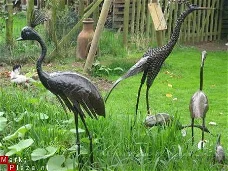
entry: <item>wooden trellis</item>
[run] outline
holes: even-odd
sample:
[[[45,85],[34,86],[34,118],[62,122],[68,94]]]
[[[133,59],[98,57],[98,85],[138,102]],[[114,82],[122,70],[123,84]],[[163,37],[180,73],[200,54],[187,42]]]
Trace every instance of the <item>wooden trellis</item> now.
[[[189,15],[186,19],[182,26],[180,37],[180,42],[197,42],[219,40],[221,37],[222,14],[223,4],[224,0],[192,0],[192,3],[196,4],[200,6],[215,8],[212,10],[202,10],[196,11]],[[155,30],[153,27],[152,20],[147,7],[149,0],[130,0],[129,13],[129,33],[134,34],[143,34],[150,38],[154,39],[154,35]],[[169,38],[175,25],[175,22],[178,16],[186,7],[184,4],[181,5],[174,2],[168,4],[168,0],[159,0],[162,7],[163,13],[165,10],[165,18],[167,22],[167,30],[163,32],[163,37]],[[123,27],[124,4],[124,0],[113,0],[113,28],[118,28]]]

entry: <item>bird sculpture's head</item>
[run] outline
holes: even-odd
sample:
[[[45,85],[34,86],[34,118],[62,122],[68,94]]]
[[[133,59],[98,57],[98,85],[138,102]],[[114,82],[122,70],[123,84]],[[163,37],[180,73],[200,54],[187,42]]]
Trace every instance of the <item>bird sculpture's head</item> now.
[[[190,4],[192,3],[187,0],[179,0],[177,1],[179,4],[183,4],[183,3],[188,7],[190,11],[199,10],[203,10],[212,9],[214,8],[205,7],[201,7],[197,5],[193,4]]]
[[[204,51],[202,51],[201,62],[201,67],[205,66],[204,65],[204,62],[206,58],[207,53],[204,49]]]
[[[36,31],[31,27],[27,26],[23,28],[21,32],[21,37],[18,38],[17,41],[26,40],[37,40],[38,33],[37,35]]]

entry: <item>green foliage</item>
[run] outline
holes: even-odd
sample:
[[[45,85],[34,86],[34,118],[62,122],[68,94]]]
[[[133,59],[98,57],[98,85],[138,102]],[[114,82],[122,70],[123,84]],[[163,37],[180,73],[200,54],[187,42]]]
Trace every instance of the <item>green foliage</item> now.
[[[112,69],[112,68],[107,67],[104,65],[103,65],[98,61],[97,61],[94,63],[93,64],[91,72],[91,76],[92,75],[96,77],[98,77],[107,76],[111,74],[114,75],[119,75],[123,73],[123,69],[120,67],[116,67]]]
[[[101,56],[113,56],[117,58],[122,58],[126,56],[127,52],[126,48],[123,45],[122,38],[121,34],[123,33],[117,32],[117,33],[110,30],[104,30],[101,37],[99,45],[100,55]]]

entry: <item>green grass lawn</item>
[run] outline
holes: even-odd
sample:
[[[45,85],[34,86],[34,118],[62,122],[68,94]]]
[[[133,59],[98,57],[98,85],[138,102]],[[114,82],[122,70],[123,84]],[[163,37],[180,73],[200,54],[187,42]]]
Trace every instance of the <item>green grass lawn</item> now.
[[[206,133],[205,138],[207,141],[206,147],[202,150],[197,150],[197,145],[200,140],[201,134],[200,130],[195,129],[195,143],[193,147],[191,144],[191,128],[186,129],[187,133],[187,137],[182,137],[181,132],[173,126],[165,129],[156,127],[149,129],[145,127],[143,123],[146,117],[145,86],[142,89],[139,107],[139,112],[135,128],[131,130],[132,124],[134,118],[136,98],[139,85],[142,74],[130,78],[121,82],[113,91],[106,104],[106,117],[93,120],[87,117],[86,121],[94,139],[94,152],[95,160],[94,169],[99,170],[215,170],[228,169],[227,164],[224,166],[217,164],[213,164],[213,159],[214,149],[218,133],[222,134],[221,142],[226,152],[228,151],[227,122],[228,124],[227,109],[227,52],[223,51],[212,52],[208,51],[204,69],[204,85],[203,89],[209,100],[209,110],[206,117],[206,124],[208,128],[214,136]],[[52,94],[48,92],[39,84],[26,90],[19,86],[16,87],[12,85],[1,87],[0,94],[1,129],[0,132],[0,154],[5,154],[10,152],[14,158],[19,157],[25,158],[26,162],[19,163],[20,167],[33,167],[38,170],[47,165],[49,166],[48,170],[56,170],[56,167],[63,170],[72,170],[66,168],[73,165],[73,161],[78,161],[74,159],[75,147],[75,133],[73,133],[75,128],[72,114],[66,115],[58,102]],[[190,47],[177,47],[166,61],[163,67],[154,82],[150,90],[150,97],[151,113],[154,114],[164,112],[174,116],[184,125],[190,124],[190,115],[188,107],[191,97],[199,88],[199,68],[201,60],[201,51]],[[84,169],[89,170],[88,140],[85,133],[80,133],[83,150]],[[128,55],[126,58],[119,58],[120,63],[114,64],[123,68],[126,61],[133,65],[133,62],[140,58],[142,52]],[[5,140],[4,138],[15,133],[21,127],[30,123],[29,129],[22,129],[21,134],[9,138],[9,140]],[[36,148],[47,148],[49,145],[52,150],[43,152],[33,153]],[[114,75],[109,75],[104,78],[115,81],[120,76]],[[108,58],[101,59],[101,63],[111,65]],[[67,68],[61,65],[60,69],[65,70],[66,68],[70,69],[71,64],[66,64]],[[217,126],[208,125],[211,121],[216,122]],[[197,119],[196,123],[201,124],[201,119]],[[81,123],[80,129],[84,129]],[[106,92],[102,92],[104,97]],[[3,117],[7,119],[5,123]]]

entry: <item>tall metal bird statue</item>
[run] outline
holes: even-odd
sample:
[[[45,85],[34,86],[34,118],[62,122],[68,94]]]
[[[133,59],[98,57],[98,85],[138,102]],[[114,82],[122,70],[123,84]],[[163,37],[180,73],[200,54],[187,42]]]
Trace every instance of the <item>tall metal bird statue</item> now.
[[[40,80],[46,89],[47,89],[57,96],[61,103],[66,105],[68,109],[74,113],[76,129],[76,141],[78,153],[78,161],[81,166],[80,145],[79,134],[78,130],[79,120],[79,116],[84,126],[89,138],[90,144],[90,161],[92,166],[93,160],[92,136],[90,133],[85,121],[85,112],[92,118],[97,119],[97,116],[105,116],[105,107],[103,99],[101,95],[96,87],[90,80],[83,76],[79,74],[71,72],[61,72],[47,73],[42,70],[42,63],[46,55],[47,49],[45,43],[39,35],[34,29],[34,27],[42,22],[45,19],[38,13],[33,19],[31,23],[31,27],[27,26],[22,29],[21,33],[21,37],[16,40],[35,40],[40,44],[41,48],[41,54],[37,61],[36,66],[37,72]]]
[[[208,98],[207,97],[202,90],[203,88],[203,72],[204,62],[206,58],[206,51],[204,51],[203,50],[201,59],[200,74],[200,89],[196,92],[195,92],[190,101],[189,107],[190,113],[190,115],[192,119],[191,123],[192,127],[192,144],[194,144],[194,129],[193,127],[194,123],[194,119],[197,118],[202,118],[203,122],[202,123],[202,127],[205,128],[205,120],[206,114],[209,108],[208,102]],[[202,133],[201,150],[203,147],[204,135],[204,131],[205,131],[203,128]]]
[[[218,163],[224,164],[225,160],[225,153],[220,141],[221,141],[221,134],[219,134],[218,137],[215,149],[214,162],[214,164],[217,160]]]
[[[150,114],[149,97],[149,90],[153,83],[156,77],[160,70],[163,63],[172,51],[179,37],[181,26],[184,21],[185,18],[192,12],[196,10],[203,10],[210,9],[205,7],[200,7],[196,5],[190,4],[187,0],[183,2],[187,5],[187,9],[181,13],[177,20],[172,34],[168,43],[165,45],[161,47],[155,48],[150,48],[137,63],[133,66],[121,77],[115,82],[110,90],[107,94],[105,98],[105,102],[106,102],[109,96],[112,91],[117,85],[121,81],[127,78],[135,75],[143,71],[143,75],[141,79],[141,83],[138,90],[138,93],[136,105],[136,115],[138,114],[137,113],[139,101],[141,89],[143,84],[147,81],[146,84],[147,88],[146,91],[146,95],[147,113]]]

